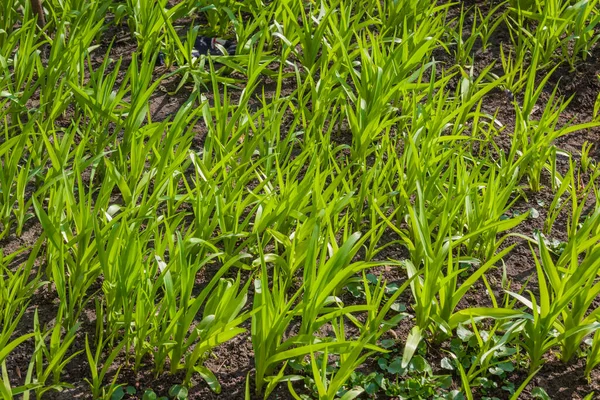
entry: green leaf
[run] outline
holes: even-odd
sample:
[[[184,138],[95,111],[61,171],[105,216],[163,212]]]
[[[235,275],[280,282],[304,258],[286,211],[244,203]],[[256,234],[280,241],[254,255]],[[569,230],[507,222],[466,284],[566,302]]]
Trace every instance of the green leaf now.
[[[124,398],[125,394],[125,392],[122,386],[119,386],[113,393],[111,397],[111,400],[120,400]]]
[[[289,366],[296,371],[304,371],[304,367],[302,364],[295,360],[291,360],[288,362],[288,366]]]
[[[347,290],[355,297],[361,297],[362,293],[362,286],[359,284],[354,282],[347,285]]]
[[[497,365],[497,366],[506,372],[510,372],[514,371],[515,368],[513,363],[509,362],[502,362]]]
[[[531,394],[532,398],[534,398],[544,400],[550,400],[550,398],[546,391],[542,388],[540,387],[536,387],[532,390]]]
[[[378,277],[371,273],[367,273],[369,274],[366,274],[367,279],[371,285],[376,285],[378,281]]]
[[[292,358],[296,358],[315,352],[321,351],[327,349],[331,350],[335,349],[335,350],[343,353],[350,352],[358,346],[357,342],[347,341],[342,342],[324,343],[311,344],[280,352],[272,356],[266,360],[266,364],[269,365]],[[386,350],[374,345],[368,344],[364,346],[364,350],[371,350],[379,352],[386,353]]]
[[[356,398],[365,391],[364,389],[360,388],[357,388],[350,390],[343,395],[340,399],[341,400],[352,400]]]
[[[528,375],[528,376],[521,384],[512,395],[509,400],[518,400],[520,395],[528,384],[539,371],[542,368],[540,367]]]
[[[379,387],[375,382],[369,382],[369,383],[365,385],[365,392],[370,395],[373,395],[378,392],[380,388]]]
[[[384,390],[386,390],[386,380],[383,374],[379,373],[378,372],[375,376],[375,381],[380,388]]]
[[[449,389],[453,384],[452,376],[450,375],[444,375],[440,376],[436,376],[437,380],[437,384],[440,388],[445,389]]]
[[[149,389],[143,393],[142,400],[157,400],[157,394],[153,391]]]
[[[169,389],[169,393],[168,391],[170,397],[173,398],[180,400],[187,399],[188,395],[188,390],[185,386],[179,385],[174,385]]]
[[[416,371],[421,373],[424,372],[431,374],[432,372],[431,366],[429,364],[422,356],[418,355],[413,357],[411,361],[411,365]]]
[[[399,288],[398,284],[394,283],[390,283],[392,284],[387,285],[385,289],[386,294],[391,295],[395,293],[396,293]]]
[[[510,382],[507,382],[500,388],[506,391],[510,394],[514,393],[515,389],[515,387],[514,383]]]
[[[402,360],[402,368],[405,369],[410,362],[418,346],[422,339],[422,334],[421,330],[418,326],[414,326],[411,330],[408,337],[406,342]]]
[[[387,369],[388,372],[392,374],[397,374],[406,369],[402,367],[402,359],[398,358],[395,358],[389,365]]]
[[[535,219],[539,218],[540,215],[538,210],[532,207],[531,209],[530,207],[530,212],[529,217],[533,219]]]
[[[459,324],[456,331],[458,337],[464,342],[468,342],[473,336],[473,332],[466,328],[465,328],[463,324]]]
[[[18,346],[22,343],[35,335],[34,333],[30,333],[19,337],[3,347],[0,351],[0,362],[4,362],[5,358]]]
[[[452,370],[454,370],[454,366],[453,366],[451,361],[448,357],[444,357],[441,361],[441,367],[445,369]]]
[[[465,398],[463,394],[458,390],[452,390],[448,395],[448,399],[453,400],[464,400]]]
[[[202,366],[197,366],[193,369],[206,381],[212,391],[218,394],[222,393],[221,392],[221,386],[218,380],[211,370],[206,367]]]
[[[529,315],[521,311],[505,308],[479,307],[475,307],[462,310],[454,313],[450,319],[449,325],[452,327],[457,327],[461,323],[471,320],[472,318],[479,317],[497,319],[508,319],[525,318],[532,319]]]

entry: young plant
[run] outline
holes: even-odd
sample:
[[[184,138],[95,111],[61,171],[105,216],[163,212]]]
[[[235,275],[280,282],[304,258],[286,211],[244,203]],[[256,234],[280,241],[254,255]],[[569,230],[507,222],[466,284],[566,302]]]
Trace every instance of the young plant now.
[[[125,343],[124,340],[119,344],[113,348],[100,368],[100,364],[102,352],[112,341],[108,337],[105,341],[102,335],[98,336],[96,350],[92,353],[87,334],[85,340],[85,345],[87,360],[90,366],[91,380],[84,378],[90,386],[94,398],[105,398],[112,397],[117,389],[116,381],[119,377],[120,367],[114,376],[108,387],[103,387],[104,379],[108,371],[112,366],[114,361],[122,350]]]

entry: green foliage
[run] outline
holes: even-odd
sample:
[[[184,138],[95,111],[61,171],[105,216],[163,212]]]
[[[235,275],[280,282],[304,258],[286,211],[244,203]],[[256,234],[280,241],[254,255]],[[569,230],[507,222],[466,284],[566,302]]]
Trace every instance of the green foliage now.
[[[41,396],[69,387],[66,367],[85,358],[89,366],[85,378],[93,398],[185,399],[196,382],[221,394],[220,369],[212,369],[219,345],[249,341],[255,369],[246,379],[245,396],[270,396],[280,384],[296,398],[348,399],[386,395],[407,398],[469,399],[502,391],[516,400],[541,367],[548,353],[558,351],[563,362],[586,356],[586,376],[600,363],[598,295],[600,215],[597,165],[592,144],[583,144],[579,164],[569,157],[568,169],[558,139],[597,127],[598,101],[591,121],[573,120],[559,85],[551,85],[562,61],[575,70],[598,45],[599,1],[513,0],[488,8],[430,1],[356,0],[191,1],[44,1],[47,25],[39,29],[28,1],[8,0],[0,4],[0,259],[0,392],[3,398]],[[508,258],[518,241],[530,242],[534,277],[515,286],[507,278]],[[182,379],[166,393],[119,384],[122,369],[135,373],[152,370],[158,380],[166,374]],[[236,55],[191,55],[198,34],[238,39]],[[527,190],[554,194],[554,199],[518,214]],[[504,94],[515,124],[505,124],[503,110],[488,111],[491,97]],[[12,354],[25,348],[29,359],[17,383],[12,376]],[[512,373],[529,365],[528,378],[518,387],[511,383]],[[50,310],[33,309],[42,294],[55,300]],[[481,66],[479,55],[489,51],[498,55],[497,63]],[[510,44],[494,43],[495,32],[508,27]],[[443,352],[440,366],[429,364],[431,348]],[[541,388],[531,394],[545,399]],[[92,314],[95,330],[85,321]],[[166,65],[156,65],[161,52]]]
[[[600,21],[598,1],[594,0],[569,1],[557,0],[510,0],[511,7],[510,24],[518,37],[519,43],[524,45],[519,47],[530,51],[534,49],[541,50],[541,60],[544,65],[548,65],[558,52],[558,60],[568,62],[573,70],[578,58],[586,59],[590,50],[600,38],[597,32],[597,26]]]

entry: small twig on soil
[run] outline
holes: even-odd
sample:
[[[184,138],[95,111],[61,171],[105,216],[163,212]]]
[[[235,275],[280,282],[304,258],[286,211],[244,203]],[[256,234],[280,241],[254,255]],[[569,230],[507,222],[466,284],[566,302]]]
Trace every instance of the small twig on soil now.
[[[38,26],[41,28],[45,26],[45,19],[44,12],[42,4],[42,0],[31,0],[31,4],[33,12],[37,15],[38,19]]]

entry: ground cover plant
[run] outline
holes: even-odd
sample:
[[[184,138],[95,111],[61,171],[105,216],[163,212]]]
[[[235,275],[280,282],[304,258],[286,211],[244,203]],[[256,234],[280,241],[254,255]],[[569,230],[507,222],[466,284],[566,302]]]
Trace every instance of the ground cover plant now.
[[[388,398],[413,399],[592,399],[600,393],[600,116],[600,2],[591,0],[488,0],[461,2],[426,0],[157,0],[48,0],[40,1],[6,0],[0,6],[0,395],[4,399],[350,399]],[[194,46],[200,36],[236,41],[235,53],[214,41],[215,54],[199,54]]]

